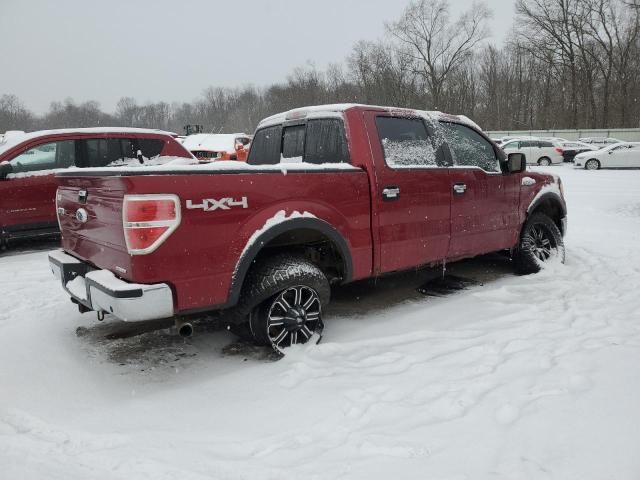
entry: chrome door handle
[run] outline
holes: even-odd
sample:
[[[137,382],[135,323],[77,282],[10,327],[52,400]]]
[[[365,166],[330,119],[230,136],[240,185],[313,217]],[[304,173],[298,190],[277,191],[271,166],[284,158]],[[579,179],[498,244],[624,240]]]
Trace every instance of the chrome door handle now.
[[[457,183],[453,184],[453,190],[455,194],[460,195],[464,194],[465,193],[467,188],[466,184],[462,183]]]
[[[388,186],[383,189],[382,192],[383,199],[389,201],[398,199],[400,194],[400,188],[398,187],[392,186]]]

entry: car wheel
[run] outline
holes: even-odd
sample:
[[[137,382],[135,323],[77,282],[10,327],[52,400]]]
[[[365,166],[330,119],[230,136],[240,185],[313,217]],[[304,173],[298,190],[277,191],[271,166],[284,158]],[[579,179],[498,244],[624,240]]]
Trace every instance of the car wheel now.
[[[527,274],[539,272],[544,263],[558,257],[563,264],[565,260],[565,250],[562,235],[558,227],[548,215],[541,213],[534,213],[527,221],[522,231],[520,241],[513,255],[513,260],[514,268],[518,274]]]
[[[283,255],[269,259],[257,265],[250,276],[245,294],[258,303],[249,312],[249,328],[255,343],[261,345],[269,345],[280,354],[284,354],[284,350],[292,345],[310,342],[319,342],[324,326],[322,319],[322,308],[329,302],[330,294],[329,282],[323,272],[315,265],[302,257]]]
[[[585,163],[585,167],[584,168],[588,170],[596,170],[600,169],[600,162],[596,159],[590,159]]]
[[[551,165],[551,160],[547,157],[543,157],[538,160],[538,165],[543,166],[547,166]]]

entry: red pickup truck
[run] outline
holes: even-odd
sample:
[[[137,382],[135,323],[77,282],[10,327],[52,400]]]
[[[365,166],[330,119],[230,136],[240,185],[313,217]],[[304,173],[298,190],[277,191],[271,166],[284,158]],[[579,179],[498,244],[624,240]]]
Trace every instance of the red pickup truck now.
[[[58,173],[57,207],[62,234],[62,249],[49,254],[50,267],[80,310],[112,315],[128,322],[174,317],[183,333],[191,333],[189,318],[204,312],[233,307],[235,321],[248,323],[254,341],[280,349],[318,337],[323,328],[322,310],[329,300],[331,284],[347,282],[423,266],[434,266],[495,251],[510,251],[517,272],[534,273],[551,257],[564,261],[563,237],[566,226],[566,208],[560,179],[551,175],[527,172],[524,155],[517,153],[507,156],[467,117],[404,109],[355,105],[330,105],[297,109],[267,118],[258,125],[247,163],[226,162],[180,167],[86,169]]]

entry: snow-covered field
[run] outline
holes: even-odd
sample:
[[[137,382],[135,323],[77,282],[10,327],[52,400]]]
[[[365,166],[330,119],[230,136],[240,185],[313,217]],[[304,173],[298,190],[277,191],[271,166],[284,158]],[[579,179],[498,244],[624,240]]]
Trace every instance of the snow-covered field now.
[[[553,265],[535,276],[516,277],[501,257],[484,257],[451,268],[483,280],[484,284],[439,300],[421,296],[414,288],[426,278],[424,272],[344,287],[335,292],[322,345],[296,348],[280,361],[271,361],[265,351],[226,347],[234,338],[223,331],[204,331],[187,341],[163,331],[125,339],[105,339],[118,325],[96,323],[95,316],[78,314],[49,272],[44,250],[0,256],[0,479],[345,479],[595,479],[638,480],[640,472],[640,171],[576,171],[566,167],[546,168],[563,176],[570,214],[566,265]]]

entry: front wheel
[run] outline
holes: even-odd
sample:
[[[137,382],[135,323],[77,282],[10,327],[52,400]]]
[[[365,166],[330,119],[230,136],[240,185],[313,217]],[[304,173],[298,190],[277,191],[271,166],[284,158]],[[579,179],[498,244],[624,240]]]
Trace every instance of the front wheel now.
[[[545,157],[538,159],[538,165],[543,166],[550,166],[551,164],[551,162],[549,158]]]
[[[598,160],[594,159],[589,159],[585,164],[585,169],[590,170],[598,170],[600,167],[600,163]]]
[[[557,226],[550,217],[542,213],[534,213],[527,221],[522,232],[519,244],[513,255],[513,262],[516,272],[523,274],[535,273],[539,271],[543,264],[555,258],[559,259],[563,264],[565,260],[565,252],[562,234]]]
[[[269,345],[278,353],[283,354],[286,348],[296,344],[303,344],[311,341],[316,343],[320,340],[324,326],[321,312],[330,299],[330,287],[326,276],[316,265],[301,257],[284,255],[273,258],[261,263],[253,272],[249,281],[251,285],[246,293],[255,299],[263,299],[249,312],[249,325],[252,336],[256,343],[262,345]]]

